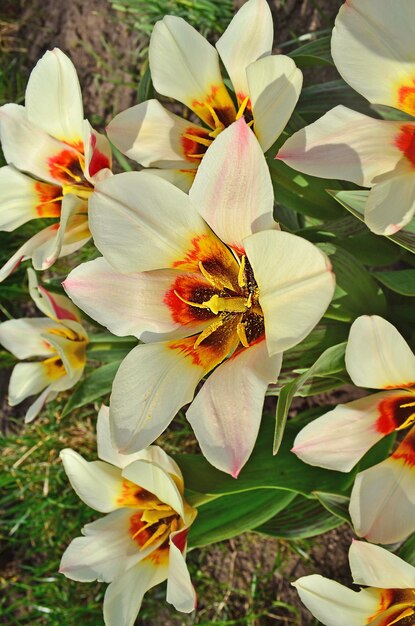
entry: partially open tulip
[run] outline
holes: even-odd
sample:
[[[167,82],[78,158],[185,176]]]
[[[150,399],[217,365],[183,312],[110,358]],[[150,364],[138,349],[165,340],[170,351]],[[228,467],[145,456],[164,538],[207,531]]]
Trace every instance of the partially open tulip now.
[[[354,540],[349,551],[349,560],[354,583],[366,587],[356,591],[319,575],[304,576],[293,583],[296,588],[303,603],[320,622],[326,626],[412,626],[415,622],[415,568],[397,556],[378,546]]]
[[[96,580],[110,583],[105,594],[103,611],[105,626],[133,626],[146,591],[167,579],[167,599],[178,611],[191,612],[195,607],[196,597],[185,562],[187,532],[197,512],[183,498],[184,485],[181,471],[175,462],[158,446],[152,446],[136,454],[122,455],[116,450],[111,441],[108,410],[105,406],[100,409],[97,426],[98,455],[101,460],[88,462],[71,449],[65,449],[60,454],[65,470],[76,493],[89,507],[108,515],[84,526],[82,530],[83,536],[73,540],[63,555],[59,571],[72,580],[87,582]]]
[[[83,310],[118,335],[133,335],[147,342],[133,349],[120,366],[114,381],[110,409],[114,441],[124,453],[146,447],[162,433],[182,406],[192,401],[196,386],[203,377],[212,372],[186,413],[205,455],[213,465],[236,476],[250,455],[258,433],[266,387],[278,378],[283,352],[301,341],[312,329],[324,313],[333,295],[334,279],[328,259],[316,246],[301,238],[279,230],[273,219],[273,192],[269,172],[259,144],[243,118],[219,135],[204,157],[189,196],[165,180],[142,172],[117,175],[98,184],[91,203],[90,221],[95,243],[104,256],[74,269],[64,284],[68,294]]]
[[[64,296],[48,292],[45,288],[37,284],[36,276],[33,270],[28,270],[30,293],[36,305],[47,317],[37,317],[9,320],[0,324],[0,343],[20,360],[37,359],[17,364],[12,371],[9,387],[9,405],[14,406],[31,396],[41,393],[27,411],[24,421],[29,422],[36,417],[46,402],[55,398],[59,392],[71,388],[81,378],[86,362],[86,348],[89,338],[80,323],[79,313],[70,300]]]
[[[348,472],[376,442],[392,432],[410,428],[409,432],[389,458],[357,475],[351,497],[350,512],[356,532],[373,542],[388,544],[402,540],[415,530],[415,355],[395,327],[381,317],[375,316],[361,316],[352,325],[346,350],[346,368],[356,386],[384,390],[379,392],[339,406],[307,425],[297,436],[294,443],[293,452],[306,463],[335,470]]]
[[[93,130],[84,118],[80,87],[75,68],[69,58],[60,50],[56,48],[42,57],[31,73],[25,95],[25,107],[11,103],[0,107],[0,136],[3,152],[8,165],[0,169],[0,230],[12,231],[30,220],[41,218],[55,218],[54,223],[41,230],[22,246],[0,270],[0,281],[6,278],[23,260],[31,258],[35,269],[45,269],[51,266],[58,257],[66,255],[80,248],[89,238],[87,211],[87,203],[96,181],[110,174],[111,152],[107,139]]]
[[[208,147],[223,130],[237,119],[244,117],[255,133],[264,151],[268,150],[282,132],[294,109],[302,87],[302,74],[290,57],[282,55],[271,55],[273,40],[273,23],[270,9],[267,0],[249,0],[240,9],[214,47],[209,43],[191,26],[180,17],[166,16],[154,26],[149,48],[149,60],[152,79],[156,89],[160,94],[178,100],[188,107],[203,123],[198,124],[171,113],[154,99],[139,104],[117,115],[107,128],[110,139],[123,153],[147,167],[161,168],[152,171],[170,180],[185,190],[189,189],[201,161]],[[228,91],[221,74],[220,58],[228,73],[235,93]]]
[[[364,212],[365,223],[375,234],[392,235],[411,221],[415,211],[415,120],[391,121],[375,119],[338,105],[316,122],[297,132],[283,146],[276,157],[295,169],[311,175],[350,181],[370,188]],[[392,107],[415,117],[415,66],[414,9],[413,0],[399,0],[399,11],[396,3],[386,0],[348,0],[342,7],[336,20],[332,41],[332,55],[337,68],[344,79],[371,103]]]

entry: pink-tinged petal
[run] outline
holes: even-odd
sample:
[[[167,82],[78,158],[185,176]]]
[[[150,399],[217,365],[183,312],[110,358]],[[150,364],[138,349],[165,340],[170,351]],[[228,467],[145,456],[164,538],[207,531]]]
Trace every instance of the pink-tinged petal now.
[[[355,541],[354,540],[349,550],[349,560],[354,582],[361,585],[388,589],[411,588],[415,588],[415,568],[411,565],[389,551],[376,545],[367,542]]]
[[[259,299],[264,315],[266,342],[270,355],[285,351],[300,342],[312,329],[323,315],[332,298],[335,286],[335,280],[328,258],[315,246],[304,239],[285,232],[265,231],[256,233],[244,240],[244,246],[259,289]]]
[[[54,321],[61,320],[71,320],[76,322],[80,321],[79,311],[68,298],[62,295],[49,292],[46,288],[38,284],[36,273],[30,268],[28,268],[28,274],[29,292],[32,299],[35,303],[38,309]]]
[[[208,150],[199,168],[189,194],[190,199],[198,211],[222,241],[238,249],[243,249],[242,240],[252,233],[267,229],[279,228],[272,217],[274,197],[271,179],[264,155],[254,135],[242,117],[220,134]]]
[[[333,410],[314,420],[305,426],[296,437],[292,451],[304,462],[313,465],[339,471],[348,472],[376,442],[400,426],[398,418],[401,414],[406,416],[405,410],[399,412],[399,406],[415,399],[415,395],[392,392],[381,392],[344,404],[340,404]]]
[[[178,100],[194,111],[208,126],[215,128],[217,124],[215,117],[223,124],[227,125],[235,119],[236,112],[232,101],[223,82],[220,70],[218,53],[213,46],[182,18],[168,15],[156,23],[152,32],[149,49],[149,60],[152,79],[156,90],[161,94]]]
[[[169,560],[167,584],[167,593],[166,600],[171,604],[180,612],[189,613],[195,609],[197,600],[196,595],[185,561],[185,557],[181,548],[182,536],[187,534],[187,530],[180,530],[170,536]]]
[[[273,21],[269,4],[264,0],[249,0],[239,10],[233,18],[223,34],[216,43],[216,47],[228,73],[235,91],[239,106],[247,96],[251,94],[248,87],[246,75],[246,69],[249,64],[271,53],[273,41]]]
[[[63,554],[59,568],[59,572],[65,575],[68,579],[84,582],[99,581],[110,582],[118,577],[131,567],[137,564],[141,555],[129,531],[131,521],[132,509],[124,508],[112,512],[100,519],[87,525],[82,529],[83,537],[79,537],[73,540]]]
[[[187,163],[184,169],[154,169],[150,168],[145,170],[146,174],[155,175],[169,182],[187,194],[193,183],[197,170],[196,166],[192,168],[191,163]]]
[[[396,143],[402,124],[398,122],[374,119],[340,105],[336,107],[312,124],[297,132],[287,140],[276,157],[297,170],[314,176],[351,181],[364,186],[372,186],[378,177],[385,174],[392,174],[396,169],[410,171],[412,167],[409,161],[403,159],[403,153]]]
[[[236,353],[212,373],[199,392],[188,410],[186,415],[195,433],[203,454],[213,466],[236,477],[250,456],[256,440],[260,425],[265,394],[268,384],[276,382],[281,368],[282,354],[277,354],[272,357],[268,356],[265,340],[257,344]]]
[[[52,324],[50,320],[43,318],[21,318],[23,319],[8,320],[0,324],[0,342],[2,346],[8,350],[19,359],[25,359],[37,356],[51,356],[52,350],[50,345],[41,335],[48,331],[52,328],[57,329],[60,327],[56,324]]]
[[[185,155],[199,152],[202,146],[184,135],[194,134],[200,136],[210,143],[213,138],[209,138],[208,131],[168,111],[156,100],[152,99],[130,108],[120,113],[112,120],[107,128],[108,135],[113,144],[127,156],[146,167],[174,168],[187,167],[190,161],[198,163],[200,159],[193,158],[189,161]]]
[[[292,584],[297,590],[302,602],[319,621],[326,626],[366,626],[379,611],[382,606],[382,591],[377,589],[366,589],[356,592],[336,582],[318,575],[303,576]]]
[[[378,388],[410,387],[415,384],[415,356],[405,340],[393,325],[381,317],[375,315],[371,316],[362,316],[356,319],[352,325],[349,336],[345,358],[347,370],[354,384],[361,387]]]
[[[93,129],[87,120],[84,120],[84,127],[85,164],[84,170],[85,176],[92,184],[96,184],[100,180],[112,175],[111,169],[112,163],[112,154],[110,145],[107,137],[99,133]]]
[[[64,468],[72,487],[82,501],[95,510],[106,513],[119,508],[118,500],[122,491],[122,483],[121,470],[101,461],[96,461],[88,462],[76,452],[70,449],[64,449],[60,453]]]
[[[274,55],[260,59],[248,66],[246,70],[253,116],[254,120],[254,131],[264,152],[270,148],[282,132],[291,116],[300,95],[303,80],[302,73],[290,57],[282,55]]]
[[[10,406],[14,406],[18,404],[28,397],[39,393],[49,386],[54,378],[56,370],[50,368],[43,362],[34,362],[32,363],[18,363],[13,369],[9,385],[9,402]],[[65,370],[61,368],[60,376],[65,375]]]
[[[114,380],[110,408],[111,427],[114,441],[122,453],[129,453],[147,447],[163,432],[179,409],[192,400],[196,385],[205,373],[203,366],[194,362],[187,340],[183,340],[186,349],[174,348],[171,342],[141,345],[133,349],[121,364]]]
[[[394,234],[400,230],[413,219],[415,211],[415,172],[403,174],[376,184],[370,191],[365,207],[364,218],[366,224],[374,234],[390,236]]]
[[[415,49],[415,28],[413,24],[413,0],[402,0],[399,4],[399,11],[395,11],[395,5],[388,0],[378,0],[375,4],[369,0],[348,0],[340,10],[336,21],[332,39],[332,56],[341,75],[352,87],[371,102],[396,107],[411,114],[415,114],[415,63],[414,59]]]
[[[356,533],[374,543],[389,544],[404,540],[408,535],[415,531],[415,429],[412,429],[395,451],[388,459],[358,474],[355,481],[350,500],[350,513]]]
[[[0,230],[11,232],[28,221],[41,217],[59,217],[61,209],[61,203],[62,191],[60,187],[35,180],[18,171],[12,166],[0,167]]]
[[[183,324],[181,319],[176,319],[169,304],[169,295],[179,277],[188,276],[176,270],[160,270],[130,274],[122,274],[113,269],[104,258],[100,257],[76,267],[64,282],[63,286],[73,301],[91,317],[106,327],[115,335],[124,336],[132,335],[147,340],[156,339],[169,339],[168,335],[176,336],[178,330],[182,337],[204,328],[207,323],[196,319],[188,320]],[[177,305],[183,304],[175,295]]]
[[[28,120],[25,108],[15,104],[6,104],[0,108],[0,136],[4,155],[7,162],[14,165],[18,169],[32,174],[45,181],[59,185],[68,184],[68,175],[65,170],[75,167],[81,169],[80,153],[68,145],[52,137]]]
[[[66,143],[82,149],[83,139],[83,110],[81,90],[75,67],[69,58],[60,49],[56,48],[51,51],[47,51],[34,68],[30,75],[26,91],[25,101],[28,120],[48,134]]]
[[[141,606],[143,597],[147,590],[167,579],[167,562],[159,565],[148,557],[119,576],[108,587],[105,593],[103,606],[105,626],[133,626]]]
[[[146,460],[136,460],[124,468],[122,472],[122,476],[137,485],[154,495],[163,503],[168,505],[179,514],[182,519],[184,518],[183,500],[178,488],[172,477],[162,468],[156,464]]]
[[[94,193],[89,201],[89,221],[95,244],[111,265],[120,272],[129,273],[174,267],[188,271],[194,269],[198,272],[198,261],[203,259],[199,255],[201,244],[223,247],[194,208],[187,195],[160,177],[140,172],[127,172],[107,179],[98,184]]]

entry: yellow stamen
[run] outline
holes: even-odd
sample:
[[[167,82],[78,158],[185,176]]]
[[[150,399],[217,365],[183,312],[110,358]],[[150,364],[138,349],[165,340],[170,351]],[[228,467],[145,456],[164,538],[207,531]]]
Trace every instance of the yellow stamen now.
[[[400,426],[395,429],[397,430],[401,430],[405,429],[410,426],[415,422],[415,412],[407,418]],[[415,407],[415,401],[403,404],[400,405],[400,409],[401,408]]]
[[[154,510],[156,509],[149,510],[145,510],[141,517],[141,521],[151,524],[157,523],[161,519],[173,516],[176,513],[168,505],[164,505],[166,510]]]
[[[56,164],[55,167],[59,169],[65,173],[72,178],[76,182],[81,182],[82,178],[79,176],[75,174],[68,168],[60,164]]]
[[[212,141],[204,137],[199,136],[199,135],[188,133],[183,133],[183,137],[208,147],[211,145]]]
[[[411,402],[403,404],[400,405],[400,408],[405,408],[413,406],[415,406],[415,401],[414,401],[412,402]]]
[[[64,195],[72,193],[76,195],[81,198],[86,199],[90,196],[93,190],[92,187],[88,187],[83,185],[67,184],[62,186],[62,190]],[[82,179],[78,177],[80,181]]]
[[[237,326],[237,334],[240,340],[240,341],[245,348],[249,348],[249,343],[247,339],[245,327],[245,325],[243,322],[239,322]]]
[[[189,157],[198,158],[203,158],[205,156],[204,153],[189,153],[188,155]]]
[[[236,120],[240,119],[243,115],[245,111],[247,105],[249,101],[249,96],[246,96],[241,105],[236,115],[235,121]]]
[[[223,123],[220,120],[216,112],[212,106],[207,103],[204,103],[205,107],[206,106],[210,113],[213,119],[215,126],[215,130],[211,133],[209,133],[209,137],[210,136],[216,137],[216,134],[220,134],[217,132],[220,128],[219,132],[221,132],[225,127]],[[215,136],[213,133],[216,133]]]
[[[226,288],[230,290],[234,290],[234,286],[232,282],[228,278],[227,276],[223,274],[220,276],[216,276],[208,272],[201,261],[199,261],[199,267],[200,271],[205,278],[215,287],[221,290],[224,288]]]
[[[244,313],[247,308],[245,299],[241,297],[221,297],[215,294],[209,300],[204,303],[205,307],[210,309],[215,315],[221,312],[240,313]]]
[[[241,261],[238,274],[238,285],[242,288],[246,286],[245,273],[246,260],[246,256],[244,254],[241,259]]]
[[[254,123],[254,120],[252,120],[248,122],[247,125],[248,127],[252,127]]]
[[[219,317],[214,320],[205,330],[200,333],[197,339],[194,344],[194,349],[196,349],[201,343],[221,326],[223,325],[223,319]]]
[[[401,614],[394,619],[394,620],[387,623],[387,626],[393,626],[393,624],[397,624],[398,623],[402,620],[407,617],[409,617],[415,614],[415,612],[412,608],[408,607],[410,608],[405,609]]]
[[[149,539],[141,546],[141,550],[143,550],[153,543],[159,538],[163,535],[165,534],[169,527],[167,524],[160,524],[160,525]]]
[[[53,203],[63,200],[63,196],[64,198],[63,194],[62,196],[58,196],[46,201],[41,202],[39,206],[42,206]]]

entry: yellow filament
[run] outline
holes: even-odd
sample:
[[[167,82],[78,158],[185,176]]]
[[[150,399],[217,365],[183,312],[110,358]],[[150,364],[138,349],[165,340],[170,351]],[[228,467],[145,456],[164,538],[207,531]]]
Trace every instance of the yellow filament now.
[[[55,202],[63,200],[63,196],[64,198],[63,194],[62,196],[58,196],[46,201],[41,202],[40,205],[41,206],[47,205],[48,204],[55,203]]]
[[[188,156],[191,157],[196,158],[200,158],[200,159],[204,157],[204,153],[188,153]]]
[[[249,96],[246,96],[241,105],[236,115],[236,120],[240,119],[243,115],[244,113],[249,100]]]
[[[234,289],[234,286],[230,280],[228,279],[226,275],[219,276],[215,276],[211,274],[206,270],[201,261],[199,261],[199,269],[202,274],[212,285],[221,290],[225,288],[232,290]]]
[[[209,300],[204,303],[205,307],[210,309],[215,315],[221,312],[240,313],[244,313],[247,308],[245,299],[241,297],[221,297],[215,294]]]
[[[400,426],[395,429],[397,430],[402,430],[413,424],[415,421],[415,412],[407,418]],[[401,404],[400,407],[401,408],[415,407],[415,400],[414,402],[404,403],[406,404]]]
[[[393,626],[393,624],[396,624],[405,618],[414,615],[415,611],[411,608],[407,608],[395,619],[387,624],[387,626]]]
[[[403,404],[400,405],[400,408],[405,408],[413,406],[415,406],[415,401],[414,401],[412,402],[411,402]]]
[[[189,133],[183,133],[183,137],[208,147],[211,145],[212,141],[204,137],[203,137]]]
[[[80,176],[76,175],[68,168],[62,165],[58,164],[56,164],[55,167],[56,167],[67,174],[69,176],[77,182],[79,182],[83,179]]]
[[[79,198],[87,199],[91,194],[93,190],[92,187],[88,187],[83,185],[68,184],[66,185],[62,185],[62,191],[64,195],[72,193],[76,194]],[[78,176],[79,180],[82,180],[79,178]]]
[[[245,348],[249,348],[249,343],[247,339],[245,327],[245,325],[243,322],[239,322],[237,326],[237,334],[239,338],[240,341]]]
[[[194,349],[196,349],[201,343],[221,326],[223,325],[223,319],[221,318],[217,318],[201,333],[199,335],[197,339],[194,344]]]
[[[160,524],[160,525],[149,539],[141,546],[141,550],[143,550],[153,543],[159,538],[167,531],[169,526],[166,524]]]
[[[252,120],[248,122],[247,125],[248,127],[252,127],[254,123],[254,120]]]
[[[246,260],[246,256],[244,254],[241,259],[241,261],[238,274],[238,285],[242,288],[246,286],[245,273]]]

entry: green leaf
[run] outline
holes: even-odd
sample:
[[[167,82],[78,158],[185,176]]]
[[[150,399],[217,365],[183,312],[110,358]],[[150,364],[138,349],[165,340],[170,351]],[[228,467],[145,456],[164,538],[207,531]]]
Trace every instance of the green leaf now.
[[[372,275],[380,282],[388,288],[395,292],[405,296],[415,296],[415,270],[411,269],[407,269],[405,270],[389,271],[373,272]]]
[[[325,316],[344,321],[351,322],[357,317],[364,314],[371,314],[384,315],[386,311],[386,299],[382,291],[363,265],[350,254],[339,246],[331,243],[322,243],[317,246],[328,255],[333,266],[333,270],[336,276],[336,288],[334,296]]]
[[[198,515],[189,532],[189,546],[198,547],[224,540],[252,529],[268,520],[286,507],[295,498],[295,494],[287,491],[274,489],[260,489],[252,491],[232,494],[214,499],[198,508]]]
[[[321,37],[314,41],[305,44],[288,53],[288,54],[295,62],[299,68],[308,67],[333,65],[330,48],[331,36],[324,36],[326,37]]]
[[[349,511],[349,505],[350,499],[349,497],[337,494],[316,491],[314,494],[319,501],[329,512],[350,525],[353,526],[350,518]]]
[[[323,83],[310,85],[303,88],[296,108],[297,113],[300,115],[309,123],[314,121],[336,106],[341,105],[346,106],[362,113],[373,116],[373,112],[370,107],[367,101],[355,91],[344,81],[340,79]]]
[[[409,114],[396,108],[385,105],[371,104],[370,107],[385,120],[394,121],[405,121],[414,122],[415,118]]]
[[[73,409],[81,407],[96,400],[110,392],[114,378],[121,361],[116,361],[102,366],[92,371],[92,373],[85,377],[76,389],[63,409],[62,416],[68,415]]]
[[[345,371],[344,356],[345,354],[346,342],[328,348],[307,371],[290,383],[286,385],[280,390],[276,414],[276,423],[274,436],[273,453],[276,454],[280,447],[287,420],[289,410],[294,397],[305,383],[312,377],[331,377],[335,374]]]
[[[309,538],[329,531],[337,527],[343,523],[339,517],[330,513],[317,499],[308,499],[298,495],[295,500],[281,512],[274,517],[255,529],[258,532],[282,539],[295,540]]]
[[[407,562],[411,565],[415,567],[415,533],[414,533],[402,544],[397,553],[398,556]]]

